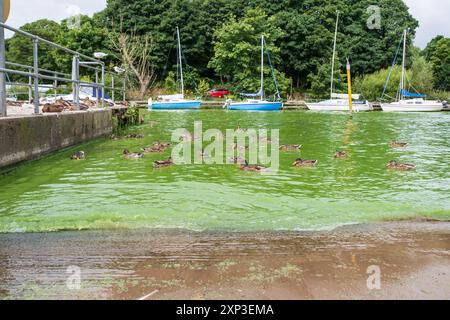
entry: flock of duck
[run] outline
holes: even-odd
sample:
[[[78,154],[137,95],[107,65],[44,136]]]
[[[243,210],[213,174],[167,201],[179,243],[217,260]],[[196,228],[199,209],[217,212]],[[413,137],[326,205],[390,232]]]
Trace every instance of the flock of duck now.
[[[141,152],[130,152],[127,148],[123,152],[124,159],[130,159],[130,160],[143,158],[145,154],[152,153],[164,153],[167,149],[171,147],[171,144],[158,141],[155,141],[152,145],[141,148]],[[243,157],[235,157],[230,159],[230,163],[240,164],[240,170],[245,171],[262,172],[268,168],[255,164],[249,164]],[[400,163],[396,160],[392,160],[387,163],[387,168],[394,170],[413,170],[417,166],[407,163]],[[293,167],[313,167],[317,165],[318,160],[297,158],[292,164]],[[286,152],[299,151],[302,149],[302,145],[296,144],[284,144],[279,147],[279,151]],[[166,160],[158,160],[153,162],[154,168],[160,168],[175,165],[171,157]],[[79,151],[71,155],[71,160],[83,160],[87,157],[84,151]],[[341,150],[337,150],[334,155],[334,159],[343,159],[348,157],[347,152]],[[408,144],[405,142],[393,141],[389,144],[393,148],[405,148]],[[125,138],[132,139],[140,139],[145,138],[143,134],[132,133],[125,136]],[[259,139],[264,142],[271,143],[270,139],[263,137]],[[209,156],[202,149],[201,155],[204,159]],[[119,140],[118,136],[112,134],[111,139],[114,140]],[[239,148],[238,144],[234,144],[234,150]],[[243,129],[238,126],[238,131],[246,131]],[[248,149],[248,147],[244,147],[243,148]]]

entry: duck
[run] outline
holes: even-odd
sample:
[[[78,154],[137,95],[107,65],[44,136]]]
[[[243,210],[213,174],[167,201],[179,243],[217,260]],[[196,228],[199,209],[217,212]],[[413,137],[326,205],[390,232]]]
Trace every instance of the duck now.
[[[295,160],[295,161],[292,165],[296,167],[311,167],[315,166],[318,162],[317,160],[307,160],[299,158]]]
[[[128,134],[126,137],[126,138],[131,139],[142,139],[144,138],[144,134],[130,133],[132,134]]]
[[[406,147],[408,143],[404,142],[394,141],[393,140],[390,144],[391,147],[394,148],[404,148]]]
[[[245,160],[245,163],[240,165],[240,170],[246,171],[261,172],[266,170],[267,168],[263,166],[257,165],[249,165],[247,160]]]
[[[170,166],[174,164],[171,157],[169,157],[168,160],[159,160],[154,162],[154,167],[157,168],[166,167]]]
[[[165,151],[171,144],[169,143],[162,143],[158,141],[156,141],[149,147],[145,147],[141,149],[144,153],[160,153]]]
[[[279,150],[282,151],[297,151],[301,149],[302,147],[302,145],[286,144],[284,144],[280,146]]]
[[[404,170],[402,171],[412,170],[416,168],[416,167],[414,164],[400,163],[395,160],[388,161],[387,168],[395,170]]]
[[[334,154],[334,158],[339,159],[345,158],[347,157],[347,153],[344,151],[338,151],[340,150],[336,151],[335,156]]]
[[[246,132],[247,130],[248,129],[242,128],[241,129],[239,122],[236,129],[236,132]]]
[[[244,158],[240,156],[236,157],[233,157],[229,158],[229,163],[234,164],[244,164],[245,162],[245,158]]]
[[[85,158],[85,152],[83,151],[79,151],[71,155],[70,159],[73,160],[84,160]]]
[[[144,155],[141,153],[133,153],[131,152],[127,149],[126,148],[123,152],[125,158],[128,159],[138,159],[143,158]]]

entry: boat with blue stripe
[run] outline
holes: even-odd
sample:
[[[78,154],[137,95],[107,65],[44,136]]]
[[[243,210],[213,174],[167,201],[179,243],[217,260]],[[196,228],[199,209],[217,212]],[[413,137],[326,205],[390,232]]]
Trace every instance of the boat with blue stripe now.
[[[237,103],[231,103],[228,107],[229,110],[254,111],[279,111],[283,106],[284,105],[280,102],[275,102],[256,100],[248,100],[247,102]]]

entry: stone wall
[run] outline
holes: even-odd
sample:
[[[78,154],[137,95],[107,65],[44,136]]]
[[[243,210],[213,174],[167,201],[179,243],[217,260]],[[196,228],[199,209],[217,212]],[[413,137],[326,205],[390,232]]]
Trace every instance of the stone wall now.
[[[34,116],[28,116],[0,118],[0,168],[23,161],[37,158],[45,154],[98,137],[111,134],[112,130],[112,110],[83,111],[57,114],[46,114]]]

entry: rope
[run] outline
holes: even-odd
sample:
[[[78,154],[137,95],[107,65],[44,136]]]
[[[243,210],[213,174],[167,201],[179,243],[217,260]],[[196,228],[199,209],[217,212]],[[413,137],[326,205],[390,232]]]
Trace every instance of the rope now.
[[[396,62],[398,57],[399,52],[403,39],[403,34],[402,36],[399,43],[391,68],[382,93],[381,99],[382,101],[384,97],[386,92],[387,87],[390,81],[391,76]]]

